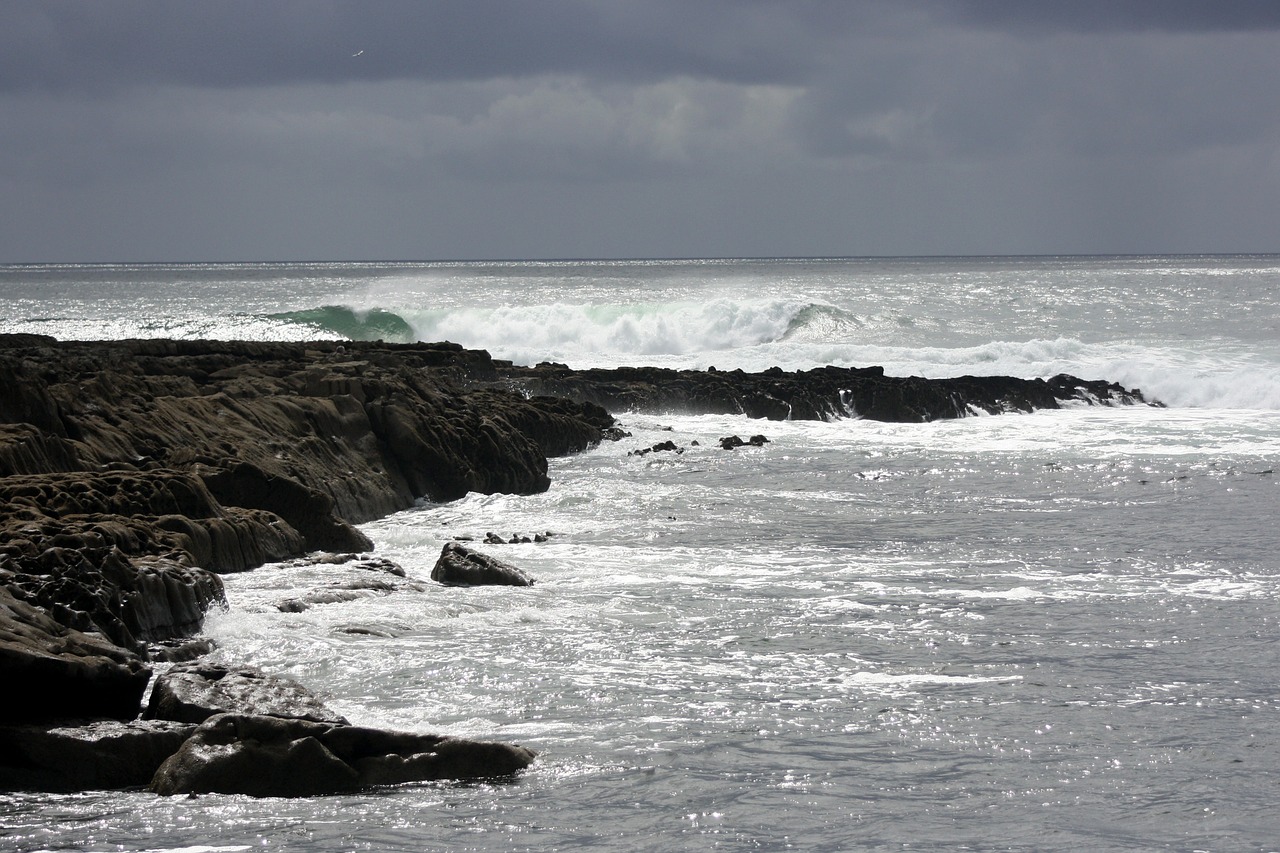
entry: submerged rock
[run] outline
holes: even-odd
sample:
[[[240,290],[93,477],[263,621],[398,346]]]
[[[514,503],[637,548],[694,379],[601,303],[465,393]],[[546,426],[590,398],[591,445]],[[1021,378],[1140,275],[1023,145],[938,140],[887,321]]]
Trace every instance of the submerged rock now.
[[[454,541],[445,544],[431,575],[432,579],[446,585],[462,585],[466,586],[491,585],[532,586],[535,581],[521,569],[470,548],[458,542]]]
[[[265,716],[226,714],[209,718],[160,766],[150,784],[150,790],[163,795],[202,793],[244,794],[259,797],[294,797],[333,794],[375,786],[429,780],[494,778],[508,776],[530,765],[536,753],[519,746],[430,735],[388,731]]]

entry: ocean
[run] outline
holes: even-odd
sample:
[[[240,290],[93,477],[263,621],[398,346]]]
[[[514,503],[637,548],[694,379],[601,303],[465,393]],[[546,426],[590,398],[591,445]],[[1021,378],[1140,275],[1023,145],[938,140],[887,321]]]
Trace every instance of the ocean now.
[[[301,591],[346,580],[344,567],[284,564],[226,577],[231,608],[206,623],[221,656],[299,679],[355,723],[518,742],[540,752],[534,765],[511,782],[419,785],[320,799],[160,798],[141,792],[0,795],[0,841],[11,851],[696,850],[1280,850],[1280,352],[1280,256],[1193,256],[0,266],[0,332],[36,332],[68,339],[181,338],[452,340],[516,362],[760,369],[883,365],[890,375],[1073,375],[1136,387],[1165,407],[1089,407],[913,424],[862,421],[772,422],[674,412],[614,413],[633,437],[550,462],[551,490],[535,496],[483,495],[417,507],[362,526],[381,554],[404,565],[409,577],[392,592],[285,614],[275,605]],[[552,532],[547,542],[478,547],[536,576],[533,588],[444,588],[427,579],[446,540]],[[765,434],[767,445],[722,451],[718,438]],[[669,439],[683,452],[627,455]]]

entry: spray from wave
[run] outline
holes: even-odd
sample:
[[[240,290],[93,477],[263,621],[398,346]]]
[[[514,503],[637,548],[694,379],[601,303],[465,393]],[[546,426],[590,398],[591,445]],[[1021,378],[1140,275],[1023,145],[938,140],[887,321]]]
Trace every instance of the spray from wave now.
[[[659,361],[768,344],[783,337],[801,305],[781,300],[741,301],[718,299],[702,303],[603,305],[554,304],[521,306],[477,307],[402,312],[420,340],[454,340],[466,346],[486,349],[495,355],[525,364],[549,359],[577,364],[635,363],[639,360]]]
[[[973,344],[944,327],[921,318],[857,315],[827,304],[776,299],[739,300],[721,298],[705,301],[640,304],[551,304],[512,306],[459,306],[435,309],[329,306],[269,315],[310,333],[395,342],[451,340],[524,365],[554,360],[580,367],[631,365],[759,370],[775,366],[798,371],[826,364],[860,367],[880,364],[891,375],[943,378],[969,374],[1047,377],[1066,372],[1087,379],[1105,379],[1142,390],[1149,397],[1177,407],[1280,409],[1280,353],[1232,350],[1204,342],[1177,349],[1166,343],[1086,342],[1073,338],[994,340]]]

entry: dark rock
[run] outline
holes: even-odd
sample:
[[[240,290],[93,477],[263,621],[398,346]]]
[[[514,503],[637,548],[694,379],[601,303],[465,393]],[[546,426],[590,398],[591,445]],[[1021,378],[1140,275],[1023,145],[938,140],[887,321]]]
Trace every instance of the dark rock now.
[[[62,792],[139,787],[148,785],[161,764],[179,748],[195,729],[194,725],[163,721],[96,721],[80,725],[42,725],[0,726],[0,791],[24,790]]]
[[[196,660],[212,652],[216,646],[211,639],[204,637],[198,637],[189,639],[177,639],[151,645],[148,649],[148,659],[155,662],[184,663]]]
[[[472,549],[455,541],[445,544],[431,575],[432,580],[448,585],[461,585],[465,586],[488,585],[532,586],[535,580],[518,568]]]
[[[114,645],[99,635],[83,633],[58,622],[43,611],[14,597],[10,590],[0,587],[0,684],[4,685],[6,700],[0,703],[0,722],[40,722],[82,717],[97,717],[126,720],[137,717],[151,672],[138,655]]]
[[[177,665],[156,679],[144,718],[199,724],[213,715],[229,712],[303,719],[318,722],[346,724],[346,720],[326,707],[315,695],[293,679],[268,674],[256,668],[247,666],[231,667],[214,663]]]
[[[744,440],[736,435],[721,438],[719,442],[722,449],[730,450],[745,446],[761,447],[765,444],[770,442],[764,435],[754,435],[748,440]]]
[[[517,746],[268,717],[227,714],[210,718],[158,769],[149,788],[158,794],[219,793],[282,797],[314,796],[345,792],[373,786],[429,780],[495,778],[508,776],[528,766],[535,757],[533,751]]]
[[[641,456],[656,452],[674,452],[681,455],[685,449],[680,447],[670,440],[651,445],[651,447],[633,450],[628,453],[628,456]]]
[[[330,495],[286,477],[273,475],[253,464],[240,462],[219,470],[206,470],[201,473],[210,491],[222,504],[266,510],[276,515],[302,534],[305,540],[304,550],[355,551],[368,551],[373,549],[372,542],[348,523],[335,515],[335,503]]]
[[[371,554],[363,554],[347,553],[345,554],[332,554],[316,556],[310,561],[314,564],[340,565],[374,572],[387,574],[402,578],[406,577],[406,573],[403,567],[391,560]]]
[[[977,411],[996,413],[1060,407],[1063,402],[1085,402],[1108,405],[1146,404],[1141,392],[1105,382],[1090,382],[1062,375],[1051,380],[969,376],[945,379],[886,376],[882,367],[840,368],[830,366],[791,372],[772,367],[764,372],[678,370],[647,367],[549,371],[525,367],[503,367],[498,373],[530,394],[550,394],[599,405],[611,411],[681,412],[695,414],[743,414],[755,418],[806,420],[857,417],[886,421],[913,422],[962,417]]]

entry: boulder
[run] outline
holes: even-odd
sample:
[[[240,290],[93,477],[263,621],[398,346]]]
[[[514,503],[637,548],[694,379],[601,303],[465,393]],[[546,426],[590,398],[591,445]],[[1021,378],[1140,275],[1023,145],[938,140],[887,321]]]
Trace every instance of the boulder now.
[[[532,586],[534,579],[516,567],[470,548],[455,540],[444,545],[431,575],[432,579],[443,584],[465,586],[488,585]]]
[[[254,667],[246,666],[231,667],[215,663],[203,662],[177,665],[156,679],[144,718],[197,724],[217,714],[231,712],[302,719],[325,723],[346,724],[347,720],[329,709],[312,693],[294,679],[268,674]]]
[[[260,797],[293,797],[335,794],[374,786],[431,780],[497,778],[511,775],[529,765],[536,753],[520,746],[463,740],[444,736],[396,732],[275,717],[226,714],[208,718],[156,772],[149,789],[161,795],[204,793],[243,794]]]

